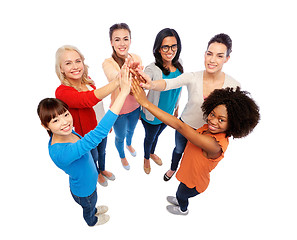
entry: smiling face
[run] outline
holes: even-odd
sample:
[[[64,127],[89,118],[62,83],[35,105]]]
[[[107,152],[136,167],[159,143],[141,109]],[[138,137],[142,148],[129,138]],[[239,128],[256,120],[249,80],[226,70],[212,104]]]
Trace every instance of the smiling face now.
[[[81,81],[84,71],[84,66],[83,61],[78,53],[78,52],[71,50],[66,50],[61,54],[60,61],[60,68],[65,77],[70,83],[74,82]]]
[[[177,49],[177,41],[175,37],[173,36],[168,36],[170,37],[166,37],[163,39],[161,47],[159,51],[161,55],[163,62],[165,65],[173,63],[172,62],[172,61],[176,55]],[[174,48],[174,52],[173,50]],[[167,51],[164,51],[165,50]]]
[[[111,45],[115,51],[118,56],[118,57],[125,58],[128,56],[128,52],[130,47],[131,41],[130,35],[128,30],[124,29],[118,29],[113,31],[111,41]]]
[[[223,67],[224,63],[225,63],[229,60],[230,56],[228,57],[226,56],[227,52],[227,48],[224,44],[216,42],[215,42],[211,44],[210,44],[205,54],[205,68],[208,74],[209,73],[217,73],[221,71]]]
[[[209,131],[214,134],[225,132],[227,131],[228,127],[228,114],[225,105],[218,105],[218,106],[214,108],[210,114],[208,116],[207,120]]]
[[[68,110],[62,114],[58,115],[50,120],[47,127],[45,126],[44,126],[46,129],[51,131],[54,137],[58,137],[61,138],[69,136],[71,134],[73,126],[73,120],[72,116]]]

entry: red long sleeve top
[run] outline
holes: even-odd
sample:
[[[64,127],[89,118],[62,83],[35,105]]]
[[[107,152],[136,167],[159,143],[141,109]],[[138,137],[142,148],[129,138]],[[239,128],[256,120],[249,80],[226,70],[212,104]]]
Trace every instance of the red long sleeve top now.
[[[94,91],[96,89],[93,85],[91,86],[94,90],[90,91],[86,91],[80,92],[75,89],[75,88],[63,85],[60,85],[56,90],[55,94],[56,98],[61,100],[69,106],[69,110],[73,118],[73,124],[76,132],[82,136],[86,134],[97,126],[97,122],[95,112],[92,108],[102,99],[99,99],[95,96]]]

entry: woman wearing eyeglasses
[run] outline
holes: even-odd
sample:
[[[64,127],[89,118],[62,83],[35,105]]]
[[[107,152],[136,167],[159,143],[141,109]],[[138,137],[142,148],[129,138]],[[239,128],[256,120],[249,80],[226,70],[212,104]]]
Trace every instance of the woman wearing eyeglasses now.
[[[204,125],[205,121],[204,121],[201,107],[204,100],[214,90],[228,87],[236,89],[238,85],[240,88],[240,83],[222,71],[223,66],[230,58],[230,54],[232,50],[232,39],[226,34],[222,33],[214,36],[208,43],[207,49],[204,56],[205,70],[183,74],[179,77],[169,81],[165,79],[155,81],[151,81],[148,76],[139,71],[145,79],[147,83],[141,83],[140,86],[150,90],[163,91],[179,88],[185,85],[188,91],[188,101],[181,115],[181,120],[190,126],[194,129],[197,129]],[[175,137],[175,147],[172,154],[171,167],[164,175],[164,180],[167,181],[171,179],[178,167],[179,162],[182,156],[188,140],[176,130]]]
[[[173,29],[165,28],[157,34],[153,48],[153,53],[156,61],[146,67],[144,72],[149,75],[152,81],[162,79],[171,79],[177,77],[183,73],[183,67],[179,58],[181,50],[181,43],[178,33]],[[143,107],[141,114],[141,120],[145,130],[144,149],[144,170],[146,174],[149,174],[151,170],[150,163],[150,157],[157,165],[162,165],[162,160],[155,154],[155,150],[159,136],[167,125],[162,122]],[[147,96],[150,102],[157,106],[165,112],[178,116],[178,102],[181,91],[181,86],[179,88],[161,92],[159,91],[150,90]]]

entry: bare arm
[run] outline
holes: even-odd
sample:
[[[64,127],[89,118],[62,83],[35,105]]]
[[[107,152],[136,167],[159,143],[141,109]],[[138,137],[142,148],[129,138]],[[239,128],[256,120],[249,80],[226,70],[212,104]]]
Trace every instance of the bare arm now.
[[[207,154],[208,158],[216,158],[220,156],[221,152],[221,147],[218,143],[214,138],[210,136],[204,135],[198,133],[188,125],[177,118],[163,111],[149,101],[148,100],[142,88],[139,87],[139,82],[133,80],[131,89],[136,100],[141,105],[149,111],[160,120],[164,123],[175,129],[179,132],[192,143],[198,147],[204,150]]]
[[[106,85],[102,87],[95,90],[94,91],[95,96],[99,99],[102,99],[109,95],[111,93],[119,87],[120,83],[119,79],[116,79],[112,81]]]
[[[112,61],[108,59],[106,59],[102,64],[102,66],[104,73],[107,78],[108,82],[110,83],[114,81],[117,81],[119,85],[120,76],[119,78],[120,73],[120,69],[119,66]],[[117,88],[112,92],[111,97],[111,104],[112,106],[116,98],[119,93],[120,92],[118,88]]]
[[[149,90],[162,91],[166,88],[166,84],[165,80],[162,79],[158,80],[152,81],[150,77],[140,69],[137,69],[137,71],[142,78],[145,79],[146,83],[142,82],[141,81],[140,86],[144,88]]]
[[[124,64],[122,68],[119,76],[120,82],[121,91],[120,91],[113,104],[110,108],[111,111],[116,114],[120,114],[119,113],[124,103],[126,98],[129,94],[130,92],[131,80],[129,74],[129,69],[126,67],[128,66]]]

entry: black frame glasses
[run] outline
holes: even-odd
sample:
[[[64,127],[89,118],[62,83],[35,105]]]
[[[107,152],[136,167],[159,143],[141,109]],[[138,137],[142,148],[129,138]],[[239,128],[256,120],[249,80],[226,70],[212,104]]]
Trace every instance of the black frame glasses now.
[[[161,50],[166,53],[167,52],[168,52],[170,48],[173,52],[177,51],[178,45],[176,44],[174,44],[170,46],[168,45],[164,45],[160,47]]]

